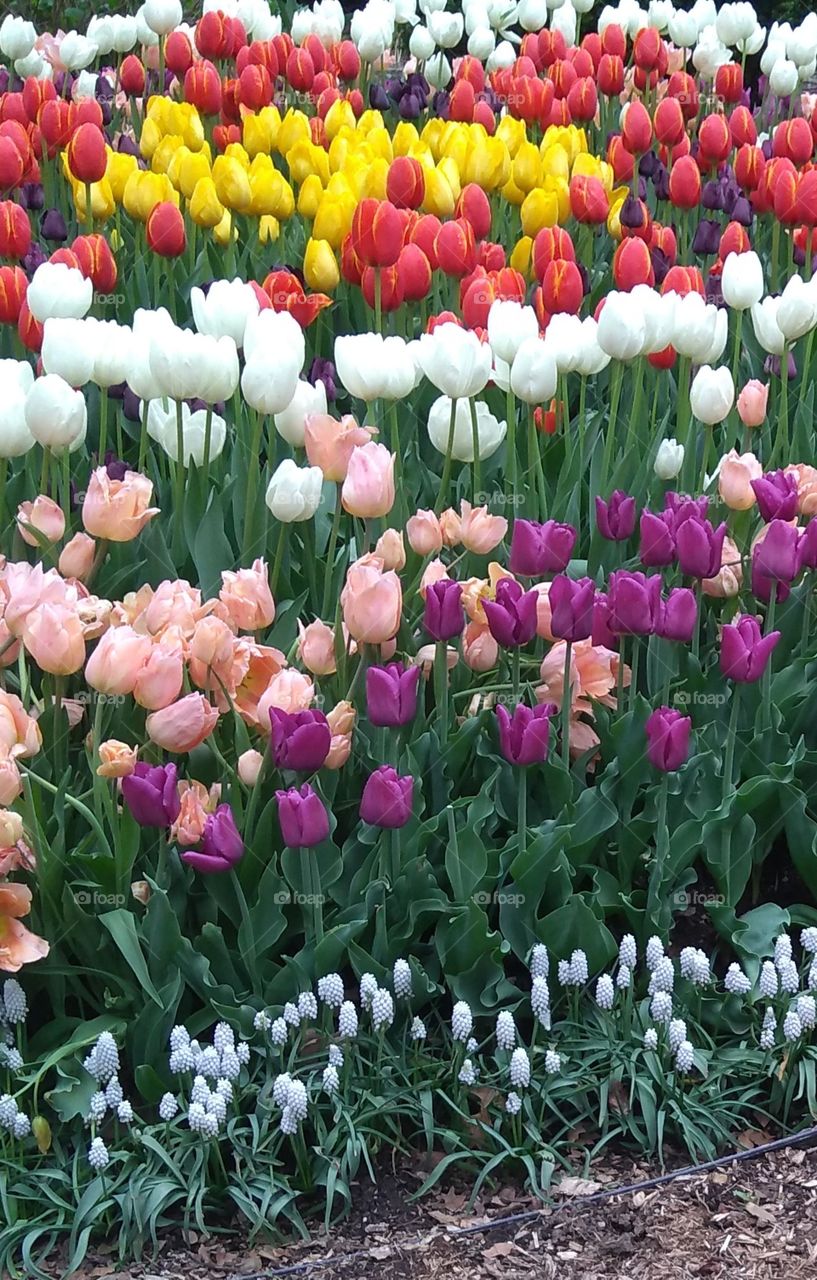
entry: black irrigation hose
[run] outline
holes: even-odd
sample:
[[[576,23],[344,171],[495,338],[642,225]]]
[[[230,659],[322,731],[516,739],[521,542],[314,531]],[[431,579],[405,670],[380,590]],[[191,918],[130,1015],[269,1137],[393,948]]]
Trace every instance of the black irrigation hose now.
[[[620,1196],[653,1189],[682,1178],[696,1175],[729,1165],[756,1158],[762,1155],[817,1140],[817,1125],[794,1134],[695,1165],[685,1167],[651,1178],[613,1188],[604,1189],[586,1196],[549,1207],[549,1215],[555,1215],[567,1209],[578,1210]],[[277,1277],[305,1274],[323,1269],[344,1266],[353,1261],[371,1256],[371,1249],[360,1249],[333,1257],[309,1260],[279,1268],[241,1275],[234,1273],[229,1280],[273,1280]],[[493,1231],[542,1217],[542,1209],[536,1209],[492,1219],[486,1222],[453,1231],[450,1236],[456,1238]],[[414,1243],[419,1244],[423,1238],[418,1236]]]

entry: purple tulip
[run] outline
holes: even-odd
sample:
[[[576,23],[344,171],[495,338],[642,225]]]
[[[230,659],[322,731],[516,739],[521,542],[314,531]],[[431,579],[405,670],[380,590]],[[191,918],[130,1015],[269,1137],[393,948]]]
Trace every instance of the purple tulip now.
[[[420,667],[416,665],[406,668],[402,663],[396,662],[381,666],[370,666],[366,672],[367,713],[370,722],[377,727],[398,727],[410,722],[416,714]]]
[[[718,253],[722,230],[719,222],[702,218],[699,222],[693,238],[692,252],[700,256],[710,256]]]
[[[619,637],[610,630],[610,607],[608,597],[605,593],[597,592],[594,599],[591,637],[592,645],[600,646],[612,651],[617,651],[619,647]]]
[[[360,803],[360,820],[375,826],[387,829],[395,829],[403,827],[409,820],[412,814],[414,780],[411,775],[399,776],[394,768],[384,765],[375,770],[366,781]]]
[[[764,521],[768,523],[775,519],[790,521],[796,517],[798,508],[798,491],[796,479],[794,475],[778,470],[751,481],[751,486],[755,493],[760,514]]]
[[[695,578],[704,579],[715,577],[721,569],[723,544],[727,531],[726,523],[721,523],[716,530],[708,520],[686,519],[679,526],[676,533],[676,543],[678,563],[682,573]]]
[[[534,709],[520,703],[515,706],[512,716],[504,705],[498,704],[496,708],[501,749],[504,756],[511,764],[523,767],[541,763],[547,759],[550,734],[550,718],[558,711],[555,703],[540,703]]]
[[[287,790],[276,790],[275,795],[278,805],[279,824],[284,842],[289,848],[307,848],[316,846],[326,840],[329,834],[329,817],[323,802],[315,791],[309,784],[305,783],[300,788],[294,787]]]
[[[491,634],[502,648],[514,648],[528,643],[536,633],[538,593],[534,590],[525,592],[520,584],[511,578],[501,578],[497,584],[494,601],[484,600],[483,607]]]
[[[690,718],[671,708],[663,706],[654,710],[647,720],[645,727],[647,738],[647,755],[652,765],[663,772],[671,772],[680,768],[688,758],[690,737],[692,722]]]
[[[185,849],[180,855],[182,861],[205,875],[230,871],[240,860],[244,851],[243,841],[235,823],[230,805],[226,803],[218,806],[215,812],[206,818],[202,840],[201,850]]]
[[[610,575],[608,587],[608,598],[610,609],[610,629],[617,634],[647,635],[654,632],[661,613],[661,579],[659,575],[648,577],[641,573],[619,570]]]
[[[776,587],[776,598],[778,602],[788,598],[790,584],[800,570],[799,535],[797,527],[780,520],[773,520],[767,525],[764,538],[755,544],[752,554],[752,592],[760,599],[766,601],[770,599],[773,587]]]
[[[461,604],[462,587],[460,583],[447,579],[443,579],[430,585],[426,591],[423,625],[428,634],[437,641],[446,642],[461,633],[464,623],[463,612]]]
[[[672,491],[665,494],[665,511],[671,512],[672,520],[672,527],[674,534],[682,523],[688,519],[704,520],[708,517],[709,499],[705,496],[695,498]]]
[[[69,237],[64,216],[58,208],[50,208],[42,214],[40,230],[43,239],[52,243],[62,243]]]
[[[595,593],[595,583],[589,577],[574,581],[563,574],[552,579],[549,589],[548,598],[551,610],[551,631],[554,636],[572,643],[588,638],[591,634],[593,619],[593,604]]]
[[[313,773],[323,766],[331,746],[331,730],[325,714],[319,710],[309,709],[294,713],[289,713],[277,707],[271,707],[270,714],[272,734],[271,741],[272,757],[277,768],[306,773]]]
[[[177,770],[175,765],[154,766],[138,761],[132,774],[122,779],[121,787],[123,796],[132,815],[138,824],[145,827],[166,828],[176,821],[180,812],[180,802],[177,783]]]
[[[780,638],[780,631],[774,631],[764,636],[757,618],[750,615],[741,615],[734,624],[724,625],[721,635],[720,667],[724,677],[743,683],[753,683],[760,679]]]
[[[537,577],[563,572],[570,561],[577,535],[574,526],[550,520],[543,523],[519,519],[514,522],[509,567],[511,573],[523,576]]]
[[[798,542],[799,565],[801,569],[817,569],[817,520],[812,519],[805,528]]]
[[[598,530],[606,540],[624,541],[632,535],[635,526],[636,510],[635,498],[620,490],[615,490],[607,503],[599,497],[595,498],[596,519]]]
[[[640,516],[640,535],[639,558],[646,567],[663,567],[673,563],[676,555],[675,539],[673,533],[673,520],[671,512],[653,513],[645,509]]]
[[[688,588],[675,588],[670,591],[666,601],[662,603],[659,617],[654,633],[661,638],[682,643],[690,643],[694,634],[698,616],[697,600],[693,591]]]

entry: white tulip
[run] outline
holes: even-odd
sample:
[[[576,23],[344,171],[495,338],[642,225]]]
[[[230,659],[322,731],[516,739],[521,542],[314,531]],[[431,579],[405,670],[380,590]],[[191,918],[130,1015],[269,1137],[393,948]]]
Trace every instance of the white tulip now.
[[[69,447],[85,432],[87,425],[87,414],[85,402],[82,392],[74,389],[57,374],[47,374],[35,380],[28,393],[25,405],[25,420],[30,433],[40,444],[53,450]]]
[[[251,407],[264,414],[274,414],[282,412],[290,403],[297,389],[301,366],[292,350],[280,350],[265,356],[260,353],[247,360],[241,376],[241,387],[244,398]]]
[[[721,278],[721,285],[724,301],[734,310],[743,311],[752,307],[762,298],[764,286],[762,264],[757,254],[753,250],[741,253],[729,253],[724,263]]]
[[[458,44],[462,37],[464,26],[464,19],[462,13],[452,13],[444,11],[439,11],[428,15],[428,31],[434,41],[440,48],[448,49]]]
[[[303,447],[305,442],[305,418],[311,414],[326,414],[327,410],[326,390],[323,382],[319,381],[314,385],[307,381],[299,380],[295,393],[289,405],[282,411],[274,416],[275,428],[281,437],[295,447]]]
[[[85,321],[71,318],[59,318],[49,317],[44,326],[41,353],[43,368],[46,373],[59,375],[72,387],[81,387],[91,379],[94,361],[93,346]]]
[[[428,28],[422,25],[414,26],[409,42],[409,51],[412,57],[420,61],[424,61],[432,56],[436,47],[436,42]]]
[[[431,87],[438,90],[444,90],[449,84],[452,77],[452,65],[443,53],[439,51],[425,61],[424,71],[425,77]]]
[[[37,37],[36,29],[32,23],[19,16],[15,16],[9,13],[5,17],[0,25],[0,51],[11,60],[18,60],[26,58],[32,51]]]
[[[687,49],[692,47],[696,43],[698,32],[698,25],[693,14],[677,8],[669,18],[667,25],[668,32],[671,40],[678,48]]]
[[[539,321],[533,308],[512,300],[496,299],[489,309],[487,328],[489,341],[494,354],[507,363],[512,364],[518,349],[526,339],[539,337]]]
[[[603,370],[610,362],[611,356],[601,348],[598,339],[598,325],[594,317],[588,316],[582,322],[582,338],[575,369],[582,377],[589,377],[594,376]]]
[[[477,440],[480,460],[490,457],[504,440],[507,429],[507,422],[497,420],[482,401],[471,401],[459,398],[456,403],[455,424],[451,455],[454,460],[462,462],[474,462],[473,424],[471,413],[472,404],[476,412]],[[427,422],[429,437],[433,446],[443,455],[447,455],[451,423],[451,399],[442,395],[431,405]]]
[[[582,322],[578,316],[563,312],[553,314],[547,328],[545,342],[556,363],[558,373],[574,372],[577,368],[580,357],[583,340]]]
[[[569,0],[565,0],[553,13],[550,25],[552,30],[561,32],[568,47],[575,45],[577,32],[577,9]],[[580,5],[582,0],[577,0]]]
[[[191,412],[187,404],[182,404],[182,434],[183,464],[186,468],[193,462],[198,468],[204,464],[207,433],[207,410],[201,409]],[[211,411],[210,422],[209,461],[217,458],[222,452],[226,439],[226,421],[220,416]],[[174,462],[178,461],[178,427],[174,405],[168,417],[160,442],[168,455]]]
[[[529,32],[537,32],[546,26],[548,11],[547,0],[521,0],[518,10],[518,21],[523,30]]]
[[[598,344],[613,359],[629,361],[642,354],[647,335],[645,317],[634,307],[629,294],[613,291],[607,296],[598,321]]]
[[[190,300],[194,323],[199,333],[219,338],[223,336],[230,336],[238,348],[243,347],[246,328],[251,319],[258,315],[260,308],[257,296],[250,285],[239,279],[218,280],[211,285],[206,294],[199,288],[194,286],[191,290]]]
[[[780,299],[768,296],[751,308],[751,315],[754,332],[758,342],[768,354],[783,355],[786,340],[778,322],[778,310]]]
[[[265,497],[265,503],[275,518],[285,523],[304,521],[313,517],[321,503],[323,476],[319,467],[298,467],[293,459],[285,459],[278,467],[270,480]]]
[[[367,402],[377,399],[396,400],[404,399],[415,387],[417,376],[413,350],[402,338],[396,336],[384,337],[378,332],[338,336],[335,341],[334,358],[337,373],[344,386],[350,394]]]
[[[710,355],[721,343],[725,343],[728,324],[727,313],[706,302],[696,291],[677,299],[675,306],[675,319],[672,343],[679,355],[686,357],[699,364],[711,359],[718,359],[720,354]]]
[[[662,295],[646,284],[639,284],[630,291],[633,306],[644,315],[645,336],[641,354],[647,355],[664,350],[671,343],[675,325],[675,314],[677,295],[672,292]]]
[[[450,321],[436,327],[433,332],[422,334],[414,351],[417,362],[425,377],[444,395],[457,399],[475,395],[482,391],[491,375],[492,354],[490,345],[480,341],[476,334]]]
[[[25,409],[27,396],[34,381],[33,371],[28,361],[18,361],[10,359],[0,359],[0,401],[3,407],[0,416],[0,458],[22,457],[35,443],[26,421]]]
[[[778,97],[789,97],[796,90],[798,83],[798,72],[795,63],[788,59],[784,58],[775,62],[769,76],[769,86],[774,94]]]
[[[299,375],[304,366],[306,349],[303,329],[288,311],[277,312],[269,307],[247,321],[244,338],[244,356],[248,361],[258,355],[265,360],[286,358],[287,366],[294,361]]]
[[[112,50],[118,53],[127,53],[134,49],[137,42],[137,33],[138,29],[136,17],[132,15],[116,15],[111,17],[112,27]]]
[[[674,439],[664,439],[658,449],[654,465],[654,471],[657,477],[666,481],[674,479],[680,472],[683,464],[685,451],[683,446]]]
[[[101,388],[115,386],[128,380],[133,342],[133,332],[129,326],[119,324],[115,321],[104,321],[88,318],[83,323],[91,336],[90,340],[93,348],[93,369],[91,375],[91,381]]]
[[[93,301],[93,286],[90,279],[86,279],[78,269],[63,263],[44,262],[36,270],[27,289],[27,302],[33,318],[43,324],[50,317],[81,318],[85,316]]]
[[[145,0],[143,7],[144,18],[149,28],[159,36],[165,36],[175,29],[181,23],[183,15],[181,0]]]
[[[504,40],[497,44],[494,50],[488,59],[486,65],[487,70],[491,72],[512,66],[516,59],[516,52],[513,45],[508,40]]]
[[[88,66],[98,56],[95,44],[84,36],[79,35],[76,31],[69,31],[60,42],[59,51],[60,60],[68,71],[76,72]]]
[[[704,365],[697,372],[690,387],[690,405],[693,413],[704,425],[713,426],[725,420],[733,406],[735,395],[735,388],[730,370],[725,366],[714,369],[708,365]]]
[[[817,321],[817,297],[811,284],[806,284],[800,275],[793,275],[789,279],[778,301],[777,314],[777,323],[787,342],[793,342],[814,328]]]
[[[469,55],[485,62],[489,59],[495,48],[496,39],[492,30],[488,26],[476,28],[468,37],[467,50]]]
[[[511,367],[510,389],[517,398],[530,405],[537,405],[549,400],[555,393],[558,375],[556,361],[545,340],[536,337],[527,339],[520,345]]]

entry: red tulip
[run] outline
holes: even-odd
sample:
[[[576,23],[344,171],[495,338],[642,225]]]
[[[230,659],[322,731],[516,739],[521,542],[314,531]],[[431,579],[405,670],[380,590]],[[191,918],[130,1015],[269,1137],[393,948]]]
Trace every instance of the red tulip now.
[[[220,76],[214,64],[204,58],[189,67],[184,77],[184,98],[202,114],[212,116],[220,114],[222,103],[222,88]]]
[[[92,280],[95,289],[98,293],[106,295],[112,292],[116,284],[118,275],[116,262],[110,246],[104,236],[100,234],[78,236],[71,247],[83,275]]]
[[[799,168],[806,164],[812,157],[814,142],[810,125],[803,117],[795,117],[777,124],[772,137],[773,153],[774,157],[787,157]]]
[[[226,57],[228,38],[225,15],[219,10],[213,10],[203,15],[197,24],[195,30],[195,41],[197,49],[202,58],[216,60]]]
[[[633,100],[627,105],[622,124],[621,136],[624,147],[632,155],[641,155],[649,150],[652,140],[652,123],[648,112],[639,100]]]
[[[573,122],[588,122],[595,118],[598,105],[598,96],[595,83],[591,76],[578,78],[567,94],[567,104]]]
[[[751,248],[750,238],[745,228],[737,222],[730,222],[725,229],[721,237],[719,248],[719,258],[724,262],[730,253],[745,253]]]
[[[131,54],[123,60],[120,69],[120,82],[123,92],[130,96],[141,97],[145,88],[145,69],[140,59],[135,55]]]
[[[688,209],[696,207],[700,201],[701,191],[701,177],[698,165],[691,157],[687,156],[680,159],[674,163],[670,171],[669,180],[669,197],[672,204],[679,208]]]
[[[663,43],[659,31],[654,27],[644,27],[636,35],[633,47],[633,59],[637,67],[648,72],[658,67]]]
[[[397,269],[400,276],[403,296],[406,301],[417,301],[429,295],[432,281],[432,272],[430,264],[423,250],[416,244],[409,242],[402,248],[397,264]]]
[[[457,122],[472,123],[476,101],[476,94],[473,86],[468,80],[457,80],[450,94],[448,112],[450,120]]]
[[[654,116],[654,129],[656,138],[659,143],[668,147],[675,147],[685,135],[686,127],[681,103],[675,97],[667,97],[658,104]]]
[[[9,136],[1,136],[0,141],[0,191],[9,191],[17,187],[23,180],[26,170],[26,163],[24,158],[14,141]]]
[[[766,160],[761,150],[749,142],[739,145],[735,158],[734,169],[736,179],[742,188],[748,192],[755,190],[761,182],[766,165]]]
[[[609,212],[609,200],[603,184],[599,178],[587,175],[576,175],[571,179],[569,187],[571,211],[579,223],[598,224],[605,223]]]
[[[422,167],[417,159],[407,156],[397,156],[389,167],[386,190],[387,198],[397,209],[419,209],[425,195],[425,180]]]
[[[474,183],[469,183],[462,190],[456,205],[456,217],[466,219],[473,228],[475,237],[479,240],[483,240],[489,235],[491,227],[491,208],[487,195],[481,187]]]
[[[18,335],[24,346],[33,352],[38,353],[42,346],[44,326],[33,317],[29,309],[27,301],[24,297],[20,307],[17,325]]]
[[[601,42],[604,53],[614,54],[624,59],[626,52],[627,45],[625,32],[620,25],[614,23],[607,26],[601,36]]]
[[[470,222],[463,218],[458,218],[452,221],[443,223],[435,240],[435,252],[440,269],[447,275],[458,277],[466,276],[476,265],[476,248],[474,230]]]
[[[193,50],[188,36],[183,31],[173,31],[168,36],[165,42],[165,62],[167,67],[177,78],[181,80],[193,63]]]
[[[717,113],[712,113],[703,120],[700,126],[698,135],[699,149],[698,159],[704,168],[714,167],[725,162],[732,149],[732,140],[728,123],[725,116]]]
[[[186,235],[184,219],[179,209],[170,202],[165,201],[157,204],[150,213],[146,226],[147,242],[152,251],[166,258],[181,256],[186,247]]]
[[[25,300],[28,281],[22,269],[17,266],[0,266],[0,323],[17,324],[21,309]]]
[[[552,228],[544,228],[539,231],[534,241],[531,258],[532,267],[535,276],[541,283],[547,265],[554,260],[562,259],[575,262],[576,258],[575,251],[571,237],[565,229],[556,226]]]
[[[0,257],[20,259],[25,256],[31,245],[31,230],[29,220],[25,210],[14,201],[8,200],[0,202]]]
[[[398,211],[392,203],[367,197],[356,207],[352,220],[351,237],[355,253],[363,266],[392,266],[397,262],[403,241],[403,225]]]
[[[549,263],[545,271],[542,283],[542,303],[549,314],[559,313],[578,314],[584,297],[584,290],[582,277],[578,267],[574,262],[566,260],[559,260]]]
[[[380,268],[380,300],[381,310],[385,313],[397,310],[402,304],[404,300],[403,284],[398,263],[391,266]],[[366,267],[363,272],[361,282],[361,288],[365,299],[370,308],[374,311],[376,303],[376,269],[372,267]]]
[[[359,53],[353,41],[349,40],[343,40],[336,47],[336,62],[339,78],[348,82],[356,80],[360,74],[361,62]]]
[[[738,63],[731,63],[720,66],[717,70],[715,80],[715,92],[728,104],[734,104],[739,102],[744,89],[742,66]]]
[[[617,289],[628,292],[638,284],[654,285],[655,279],[650,251],[646,243],[638,237],[629,237],[620,242],[613,257],[613,274]]]
[[[599,90],[608,97],[620,95],[624,87],[624,64],[622,58],[615,54],[603,53],[599,61],[597,75]]]

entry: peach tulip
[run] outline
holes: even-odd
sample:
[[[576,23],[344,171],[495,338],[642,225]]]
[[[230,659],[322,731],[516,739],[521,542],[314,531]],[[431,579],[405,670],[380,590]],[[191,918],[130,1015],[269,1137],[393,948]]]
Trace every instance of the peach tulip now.
[[[96,771],[98,776],[106,778],[115,779],[129,776],[133,773],[137,760],[137,749],[115,739],[109,739],[99,744],[99,764]]]
[[[86,650],[83,629],[76,609],[67,605],[53,604],[40,604],[28,614],[22,637],[25,648],[41,670],[56,675],[73,674],[84,665]]]
[[[749,452],[739,455],[733,448],[721,461],[718,476],[718,488],[721,499],[730,509],[738,511],[748,510],[756,503],[756,497],[750,481],[761,478],[763,471],[762,465],[753,453]]]
[[[236,630],[253,632],[271,625],[275,616],[275,606],[270,588],[267,567],[264,559],[256,559],[251,568],[222,572],[222,587],[219,593],[219,599],[227,612],[228,620]]]
[[[310,465],[320,468],[325,480],[341,483],[345,480],[351,455],[353,450],[370,442],[375,432],[373,428],[358,425],[353,416],[347,414],[340,421],[327,414],[309,414],[305,419],[305,443],[307,458]]]
[[[0,805],[8,806],[14,803],[23,792],[22,778],[15,759],[10,755],[0,754]]]
[[[424,600],[428,588],[437,582],[447,579],[449,576],[447,567],[441,559],[437,558],[430,561],[423,571],[420,581],[419,588],[419,593]]]
[[[335,647],[335,633],[333,628],[318,619],[305,626],[299,621],[298,626],[299,631],[298,654],[303,665],[314,675],[323,676],[334,674],[336,670]]]
[[[0,971],[17,972],[26,964],[32,963],[48,955],[50,944],[33,933],[20,923],[20,918],[29,914],[31,907],[31,890],[20,883],[5,882],[0,884]]]
[[[198,844],[202,838],[207,816],[214,811],[220,797],[220,786],[216,785],[210,792],[201,782],[180,780],[178,784],[180,807],[179,815],[172,827],[172,838],[184,847]]]
[[[181,692],[184,674],[184,658],[180,639],[169,629],[160,639],[152,644],[146,661],[138,672],[132,692],[137,704],[151,711],[161,710],[175,701]]]
[[[38,753],[42,745],[42,736],[36,720],[26,712],[22,702],[18,696],[0,689],[0,756],[8,756],[14,759],[32,757]]]
[[[19,506],[16,519],[21,536],[28,546],[39,547],[46,543],[54,543],[61,540],[65,531],[65,516],[60,506],[46,495],[40,495],[32,502],[24,502]]]
[[[145,629],[153,635],[159,635],[167,626],[173,626],[179,629],[184,636],[188,638],[192,635],[198,621],[212,611],[212,603],[203,604],[200,591],[184,580],[164,580],[145,603],[143,618],[145,627],[140,627],[134,622],[137,630]]]
[[[391,511],[395,500],[394,465],[395,457],[386,446],[369,442],[352,450],[341,494],[344,510],[359,518],[367,519],[385,516]]]
[[[255,786],[260,775],[264,760],[262,753],[254,749],[249,749],[238,756],[237,769],[240,780],[247,786]]]
[[[406,557],[402,532],[392,529],[386,529],[376,543],[374,554],[383,561],[384,569],[399,571],[405,567]]]
[[[139,674],[151,654],[152,642],[149,636],[141,635],[128,626],[110,628],[102,637],[85,665],[85,678],[91,687],[107,695],[124,695],[132,692]]]
[[[93,538],[82,532],[78,532],[66,544],[60,555],[58,563],[59,573],[66,578],[72,578],[83,581],[87,578],[93,566],[96,550],[96,544]]]
[[[327,715],[327,719],[331,733],[330,749],[324,766],[329,769],[336,770],[344,766],[350,757],[353,739],[353,731],[356,719],[356,713],[350,701],[342,700]]]
[[[452,548],[460,542],[461,536],[461,516],[452,508],[448,508],[440,514],[439,523],[443,544],[448,548]]]
[[[766,417],[769,392],[769,387],[755,378],[746,383],[737,398],[737,408],[740,419],[746,427],[755,428],[762,425]]]
[[[17,637],[21,637],[28,615],[42,603],[65,604],[69,588],[57,571],[52,569],[44,572],[40,562],[32,566],[25,562],[6,564],[0,577],[0,591],[5,598],[4,621],[10,633]]]
[[[741,558],[737,546],[733,540],[728,536],[724,538],[721,557],[721,570],[715,577],[702,580],[702,589],[705,594],[718,598],[732,598],[738,594],[742,585],[743,573]]]
[[[6,850],[17,845],[23,837],[23,821],[21,816],[12,810],[0,809],[0,849]]]
[[[236,686],[233,702],[240,715],[250,724],[258,723],[257,713],[258,703],[275,675],[286,667],[286,657],[281,651],[271,646],[262,646],[249,641],[238,640],[236,650],[243,653],[245,668],[243,676]]]
[[[92,473],[82,508],[82,520],[87,533],[95,537],[115,542],[128,542],[137,537],[149,520],[159,513],[159,509],[150,507],[153,488],[152,483],[145,475],[128,470],[122,480],[111,480],[105,467],[99,467]],[[179,511],[176,518],[182,518]]]
[[[347,700],[340,700],[327,714],[327,720],[332,734],[350,734],[353,730],[356,722],[357,714],[352,703]]]
[[[314,700],[314,684],[307,676],[293,668],[286,668],[273,676],[267,688],[259,699],[257,709],[257,721],[265,732],[270,732],[269,712],[273,706],[291,713],[307,709]]]
[[[393,638],[399,629],[402,609],[402,589],[400,580],[394,571],[385,571],[379,558],[367,556],[361,558],[349,566],[341,596],[341,606],[345,623],[351,636],[360,643],[380,644]]]
[[[552,612],[549,597],[550,583],[545,583],[534,584],[533,588],[537,593],[537,635],[551,643],[555,642],[556,638],[552,633],[551,627],[552,621]]]
[[[423,557],[436,554],[443,548],[443,533],[440,521],[434,512],[429,510],[420,510],[407,521],[406,532],[410,546],[415,553]]]
[[[165,750],[178,753],[189,752],[202,743],[212,732],[219,718],[218,710],[210,704],[202,693],[191,693],[172,704],[149,715],[146,720],[146,731],[151,740]]]
[[[486,555],[500,544],[507,533],[508,523],[504,517],[495,516],[488,513],[487,507],[473,507],[464,499],[461,504],[460,540],[467,550],[480,555]]]
[[[811,517],[817,514],[817,469],[807,464],[794,464],[785,468],[787,474],[793,474],[796,480],[798,495],[798,513],[804,517]]]

